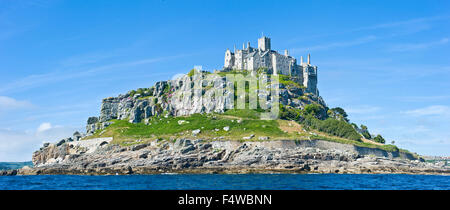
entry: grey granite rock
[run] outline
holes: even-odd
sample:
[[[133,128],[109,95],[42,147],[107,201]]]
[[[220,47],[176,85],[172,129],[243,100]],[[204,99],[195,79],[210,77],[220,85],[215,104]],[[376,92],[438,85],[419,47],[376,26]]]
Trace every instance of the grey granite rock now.
[[[42,150],[35,152],[33,156],[35,167],[17,171],[18,174],[128,174],[189,173],[294,173],[400,173],[423,174],[450,174],[449,167],[414,160],[396,153],[380,153],[375,149],[370,148],[362,149],[354,146],[319,140],[312,140],[294,141],[290,140],[252,141],[247,142],[231,141],[218,141],[206,142],[199,139],[178,139],[174,141],[166,141],[160,142],[154,141],[127,147],[107,144],[103,146],[99,143],[105,140],[100,139],[84,144],[90,149],[83,149],[82,145],[73,147],[66,143],[59,146],[52,144]]]
[[[231,103],[235,94],[227,90],[231,83],[226,81],[226,78],[213,74],[204,74],[206,75],[183,76],[173,80],[163,81],[156,82],[154,86],[143,93],[139,95],[121,94],[117,97],[111,97],[103,99],[100,111],[100,116],[97,118],[93,117],[89,118],[86,128],[88,136],[92,134],[97,130],[105,128],[97,122],[103,123],[113,119],[117,119],[126,120],[133,123],[137,123],[154,116],[160,115],[164,113],[169,116],[184,116],[196,113],[223,113],[232,103]],[[326,107],[325,103],[321,97],[310,93],[306,97],[298,98],[303,95],[304,90],[295,86],[285,86],[280,83],[280,102],[285,105],[289,105],[293,107],[302,109],[306,104],[317,103]],[[260,96],[264,96],[268,99],[265,105],[269,110],[271,107],[271,91],[263,90],[259,90],[256,94]],[[200,79],[205,79],[201,92],[194,88]],[[223,90],[223,95],[217,97],[215,93],[218,89]],[[326,110],[321,110],[320,117],[326,117]]]

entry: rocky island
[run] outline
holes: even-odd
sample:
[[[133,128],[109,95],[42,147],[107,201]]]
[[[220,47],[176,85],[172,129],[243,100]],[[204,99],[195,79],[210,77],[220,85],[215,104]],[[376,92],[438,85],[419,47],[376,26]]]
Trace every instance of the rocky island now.
[[[171,173],[399,173],[422,174],[450,174],[450,167],[440,164],[425,163],[420,156],[392,145],[386,145],[382,135],[373,136],[366,126],[351,123],[342,107],[329,108],[319,94],[317,86],[317,66],[312,66],[309,54],[305,63],[302,57],[300,63],[286,50],[283,55],[271,49],[271,39],[263,36],[258,41],[258,48],[252,48],[249,43],[240,50],[226,50],[224,69],[212,72],[204,71],[200,68],[194,68],[188,74],[169,81],[161,81],[149,88],[142,88],[114,97],[103,99],[99,116],[88,118],[85,133],[75,132],[73,136],[54,143],[46,143],[31,156],[34,166],[2,172],[3,175],[68,174],[148,174]]]

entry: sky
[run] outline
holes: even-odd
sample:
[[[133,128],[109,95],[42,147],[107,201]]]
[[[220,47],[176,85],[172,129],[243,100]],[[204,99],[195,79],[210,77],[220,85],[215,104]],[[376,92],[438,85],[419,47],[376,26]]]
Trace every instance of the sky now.
[[[272,48],[282,52],[287,48],[296,59],[311,53],[311,63],[318,66],[318,89],[329,107],[343,107],[347,112],[352,123],[367,125],[371,133],[380,134],[389,142],[394,141],[397,146],[424,155],[450,156],[450,1],[355,1],[178,1],[170,0],[158,1],[144,0],[128,1],[0,0],[0,161],[30,161],[32,152],[41,147],[43,142],[54,142],[61,138],[71,136],[76,130],[84,132],[87,117],[98,116],[102,99],[142,87],[150,87],[157,81],[171,79],[175,74],[186,73],[197,64],[208,70],[220,69],[224,63],[224,53],[227,48],[242,47],[242,43],[251,42],[251,46],[257,46],[257,39],[263,33],[272,39]]]

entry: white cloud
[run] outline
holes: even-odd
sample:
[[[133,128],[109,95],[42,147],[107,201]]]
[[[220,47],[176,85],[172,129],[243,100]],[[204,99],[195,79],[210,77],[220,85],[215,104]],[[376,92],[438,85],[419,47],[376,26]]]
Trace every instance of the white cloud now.
[[[435,16],[431,17],[427,17],[410,19],[410,20],[399,21],[387,23],[380,24],[364,27],[359,28],[348,31],[351,32],[366,30],[372,30],[388,28],[396,28],[398,27],[407,25],[416,26],[421,23],[436,21],[441,20],[445,20],[449,18],[450,18],[449,16]]]
[[[377,37],[372,35],[370,36],[364,37],[349,41],[336,42],[322,45],[319,45],[301,48],[295,48],[291,50],[291,53],[295,53],[311,51],[323,50],[327,50],[332,48],[347,47],[363,44],[374,41],[378,38]]]
[[[35,150],[39,148],[40,142],[32,133],[3,129],[0,129],[0,161],[27,161],[31,160],[32,154]]]
[[[51,123],[43,123],[38,127],[37,132],[40,133],[38,132],[43,132],[52,128],[52,127]]]
[[[0,96],[0,111],[3,110],[15,109],[20,108],[25,108],[33,106],[27,101],[21,101],[5,96]]]
[[[349,114],[365,114],[372,113],[376,112],[380,110],[380,107],[372,106],[368,106],[367,105],[363,106],[350,108],[345,109],[345,111]]]
[[[29,88],[33,87],[37,87],[43,85],[47,85],[54,82],[61,81],[78,78],[87,77],[92,77],[106,71],[111,71],[111,69],[121,69],[129,67],[155,63],[188,56],[192,55],[194,54],[182,54],[178,55],[152,58],[136,60],[127,62],[121,62],[103,65],[99,65],[94,67],[78,68],[70,69],[63,71],[57,71],[46,73],[26,76],[26,77],[13,81],[0,87],[0,92],[13,91],[18,91]]]
[[[449,41],[449,39],[447,38],[442,38],[441,40],[423,43],[416,43],[400,44],[392,46],[389,50],[389,51],[394,52],[402,52],[416,50],[427,49],[433,47],[447,44]]]
[[[434,101],[437,101],[449,99],[450,97],[450,95],[436,95],[432,96],[428,95],[429,96],[412,96],[396,97],[402,101],[413,102]]]
[[[55,142],[63,138],[70,137],[75,131],[81,128],[68,127],[55,125],[54,127],[51,123],[43,123],[34,131],[21,131],[9,129],[4,129],[0,128],[0,161],[30,161],[32,157],[32,153],[41,147],[44,142]]]
[[[440,115],[449,115],[450,113],[450,108],[449,106],[437,105],[433,105],[427,107],[411,110],[406,111],[402,112],[402,113],[413,116],[421,116]]]
[[[336,31],[325,33],[317,34],[307,37],[303,36],[294,38],[289,42],[297,42],[301,40],[310,39],[314,39],[338,35],[347,34],[364,31],[371,31],[375,32],[380,31],[384,31],[399,30],[402,32],[393,34],[391,34],[395,36],[402,35],[406,35],[419,32],[430,28],[430,24],[433,22],[445,20],[449,19],[450,16],[437,16],[417,18],[407,20],[390,22],[388,23],[384,23],[367,26],[356,28],[351,29]]]

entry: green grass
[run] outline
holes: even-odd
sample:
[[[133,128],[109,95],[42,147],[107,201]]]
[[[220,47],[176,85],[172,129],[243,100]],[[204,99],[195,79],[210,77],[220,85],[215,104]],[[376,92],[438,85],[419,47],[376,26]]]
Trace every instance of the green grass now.
[[[225,113],[223,115],[233,116],[241,118],[252,119],[259,119],[261,114],[261,111],[250,109],[232,109],[225,111]],[[248,105],[247,103],[246,105]]]
[[[169,139],[183,137],[192,137],[192,130],[200,129],[201,133],[196,136],[196,138],[211,139],[219,137],[223,137],[228,140],[240,140],[244,137],[254,133],[257,139],[258,136],[281,137],[288,137],[288,135],[280,129],[277,121],[269,120],[244,119],[239,123],[233,118],[228,117],[233,115],[212,115],[192,114],[194,115],[183,117],[157,117],[153,118],[149,121],[149,125],[142,123],[130,123],[124,120],[111,120],[115,122],[103,131],[96,131],[96,133],[88,138],[107,137],[114,137],[113,143],[117,143],[123,145],[138,139],[143,140],[152,140],[160,138]],[[190,123],[178,124],[178,120],[184,120]],[[231,129],[228,131],[224,131],[223,128],[227,126]]]
[[[322,140],[334,142],[338,143],[355,145],[355,146],[371,148],[376,148],[384,150],[388,152],[395,152],[399,151],[399,147],[398,149],[395,145],[379,145],[363,142],[352,140],[341,138],[325,136],[312,135],[311,139],[320,140]]]
[[[311,135],[307,133],[287,133],[280,129],[280,126],[277,120],[259,120],[259,112],[252,110],[229,110],[222,114],[194,114],[190,116],[182,117],[154,117],[149,121],[149,125],[142,123],[130,123],[124,120],[112,120],[114,123],[105,129],[96,131],[95,134],[86,139],[102,137],[115,137],[112,143],[127,146],[138,143],[154,140],[173,140],[176,138],[194,138],[192,135],[192,130],[200,129],[202,131],[195,138],[207,140],[221,140],[217,137],[223,137],[223,140],[234,140],[243,141],[242,138],[251,134],[256,136],[252,139],[246,141],[258,141],[258,136],[267,136],[271,140],[294,140],[298,141],[305,140],[322,140],[371,148],[378,148],[390,152],[400,151],[399,150],[395,145],[378,145],[331,136],[323,135],[314,130],[311,131],[320,134],[316,135]],[[184,120],[190,123],[178,124],[178,120]],[[227,126],[231,127],[229,131],[222,130]],[[237,122],[237,118],[242,119],[240,123]],[[400,150],[405,153],[409,151]],[[219,128],[219,131],[214,130]]]
[[[291,81],[291,77],[287,75],[283,75],[279,74],[279,83],[282,84],[287,87],[289,86],[293,86],[299,88],[304,89],[307,88],[302,85],[292,80]]]
[[[165,118],[161,116],[157,116],[149,119],[149,124],[139,123],[130,123],[125,120],[113,120],[113,124],[103,130],[97,130],[94,134],[86,139],[101,137],[114,137],[113,143],[124,145],[129,145],[140,140],[139,142],[150,140],[161,139],[165,140],[186,137],[192,137],[192,130],[200,129],[202,131],[194,138],[201,138],[207,140],[214,140],[221,136],[225,140],[238,140],[242,141],[242,137],[254,134],[255,136],[252,141],[257,140],[259,136],[266,136],[273,140],[298,140],[315,139],[372,148],[379,148],[391,152],[400,150],[396,146],[392,145],[377,145],[359,141],[359,137],[351,126],[335,120],[321,120],[315,119],[311,120],[305,128],[320,134],[318,135],[311,135],[306,132],[292,132],[288,133],[281,130],[278,121],[274,120],[268,121],[264,120],[260,120],[260,114],[265,111],[260,109],[254,110],[248,108],[248,87],[247,83],[245,88],[246,96],[246,109],[234,109],[225,111],[223,114],[195,114],[183,117],[171,117]],[[292,77],[285,75],[279,75],[280,83],[288,87],[306,88],[294,81]],[[295,110],[285,109],[281,106],[281,115],[295,118],[299,118],[301,114],[301,110]],[[244,70],[232,70],[228,72],[221,72],[215,73],[221,76],[225,76],[228,74],[241,74],[245,76],[251,72]],[[164,101],[172,88],[168,85],[164,90],[163,101]],[[138,93],[142,94],[149,89],[139,88],[133,95]],[[184,120],[188,122],[181,125],[177,124],[179,120]],[[138,99],[151,99],[151,96],[142,96]],[[187,74],[191,77],[194,73],[194,69]],[[222,130],[226,126],[230,127],[229,131]],[[310,100],[304,94],[301,99]],[[204,88],[209,90],[213,86],[208,86]],[[235,104],[238,98],[235,94]],[[241,119],[239,124],[236,119]]]
[[[248,75],[250,72],[246,70],[231,70],[227,72],[219,72],[215,73],[222,77],[224,77],[228,74],[234,74],[232,75],[238,74],[242,74],[244,76]]]

